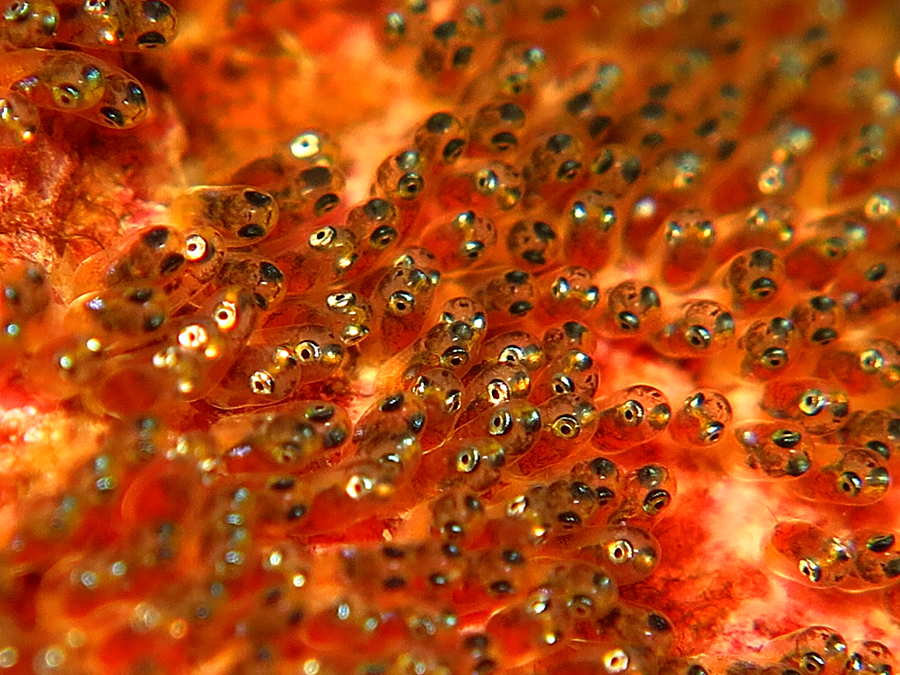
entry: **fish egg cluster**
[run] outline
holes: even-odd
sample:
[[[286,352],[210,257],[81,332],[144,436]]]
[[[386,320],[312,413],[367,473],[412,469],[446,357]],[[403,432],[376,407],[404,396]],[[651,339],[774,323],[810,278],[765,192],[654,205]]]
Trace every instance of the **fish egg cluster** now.
[[[60,474],[53,489],[38,490],[12,478],[0,485],[6,524],[0,551],[0,672],[34,674],[591,675],[892,675],[900,630],[900,303],[900,12],[892,3],[814,0],[593,2],[534,0],[406,0],[400,4],[339,2],[314,12],[304,1],[213,3],[237,42],[259,34],[284,36],[330,13],[369,36],[381,67],[394,70],[428,108],[361,180],[352,140],[339,129],[295,128],[284,142],[216,158],[222,179],[172,190],[171,198],[106,230],[62,236],[43,225],[39,190],[22,200],[10,166],[104,166],[103,148],[150,147],[159,128],[210,115],[206,102],[241,74],[200,65],[192,80],[167,79],[187,52],[143,54],[176,39],[176,9],[159,0],[20,0],[0,6],[0,190],[9,204],[2,225],[19,238],[0,262],[0,375],[8,394],[66,423],[4,441],[5,458],[42,452]],[[54,223],[113,208],[140,170],[129,159],[118,193],[83,198],[90,182],[61,181],[62,203],[81,205]],[[736,508],[722,492],[753,494],[762,501]],[[202,23],[202,4],[185,2],[178,15]],[[761,613],[752,630],[742,623],[754,599]]]

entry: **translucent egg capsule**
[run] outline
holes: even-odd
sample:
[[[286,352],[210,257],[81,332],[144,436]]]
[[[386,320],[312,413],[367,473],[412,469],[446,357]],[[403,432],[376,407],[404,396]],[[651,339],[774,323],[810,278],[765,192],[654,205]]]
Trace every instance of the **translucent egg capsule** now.
[[[233,474],[282,472],[289,474],[296,474],[332,459],[350,437],[352,428],[347,411],[328,401],[295,401],[286,409],[272,412],[252,413],[224,418],[212,426],[211,432],[222,451],[222,466],[225,473]]]
[[[544,585],[552,590],[558,601],[562,601],[560,606],[555,609],[564,613],[570,622],[593,622],[604,618],[613,611],[618,599],[618,584],[604,565],[587,564],[575,561],[569,561],[552,568]]]
[[[310,166],[334,166],[339,164],[341,151],[339,146],[335,140],[323,131],[315,129],[306,129],[298,134],[291,142],[288,148],[292,156]]]
[[[537,662],[532,666],[538,675],[564,675],[576,673],[580,675],[646,675],[658,672],[658,659],[650,650],[613,639],[607,639],[596,641],[591,641],[588,646],[579,649],[576,655],[554,655],[545,660]]]
[[[574,349],[590,354],[594,352],[596,345],[596,337],[588,327],[576,321],[567,321],[563,324],[550,327],[544,332],[541,342],[544,353],[551,359],[562,355]]]
[[[553,317],[573,317],[584,316],[596,308],[600,299],[600,290],[593,280],[593,276],[588,269],[581,267],[574,267],[570,266],[562,269],[558,272],[547,277],[543,284],[545,289],[541,293],[544,299],[539,309]]]
[[[399,392],[388,395],[375,403],[366,410],[354,426],[353,441],[357,445],[378,437],[398,437],[408,434],[418,436],[424,430],[427,419],[424,406],[418,398]]]
[[[645,101],[635,112],[633,108],[615,122],[611,134],[615,137],[626,138],[631,140],[643,150],[646,156],[655,158],[666,149],[666,137],[672,130],[674,118],[677,114],[664,98],[651,96],[649,100]]]
[[[168,552],[175,558],[179,536],[172,536],[174,530],[181,530],[183,522],[191,517],[197,508],[201,506],[205,496],[203,491],[190,489],[201,479],[201,468],[193,458],[172,453],[172,457],[145,458],[148,462],[128,485],[122,499],[121,508],[123,520],[130,525],[138,523],[160,528],[168,539],[160,538],[161,548],[171,548]],[[157,562],[163,563],[167,555],[163,551]],[[157,556],[152,555],[146,556],[151,560]]]
[[[558,651],[564,645],[563,638],[570,626],[562,622],[562,618],[554,615],[555,602],[549,590],[541,588],[534,591],[522,601],[513,604],[501,610],[489,619],[485,630],[497,652],[500,662],[513,667],[520,666]]]
[[[480,529],[485,518],[484,505],[474,494],[454,491],[439,498],[432,503],[431,510],[432,515],[431,524],[431,531],[446,540],[471,540]]]
[[[142,413],[159,411],[162,407],[184,399],[193,393],[211,364],[202,360],[195,354],[184,354],[177,371],[172,368],[161,373],[155,370],[154,351],[157,347],[153,346],[137,351],[117,354],[91,350],[99,341],[91,337],[83,342],[79,340],[59,352],[59,368],[56,373],[68,386],[78,385],[78,391],[72,393],[80,396],[84,404],[93,411],[117,418],[125,418]]]
[[[859,351],[857,356],[859,369],[867,375],[877,374],[879,384],[886,389],[892,389],[900,383],[900,346],[895,342],[884,340],[875,340],[865,348]]]
[[[86,383],[95,379],[107,356],[106,351],[101,342],[89,333],[79,333],[42,339],[40,346],[35,351],[33,357],[26,362],[25,368],[30,377],[49,392],[53,392],[60,399],[78,395]],[[3,356],[14,356],[20,345],[9,345],[9,352]]]
[[[374,316],[374,312],[369,299],[355,292],[339,291],[328,295],[325,299],[325,307],[330,313],[333,319],[332,329],[340,338],[343,343],[348,346],[356,345],[368,337],[371,332],[371,324]]]
[[[585,152],[581,140],[568,133],[556,133],[546,138],[541,139],[532,151],[530,159],[523,168],[523,175],[526,181],[528,199],[539,197],[542,202],[562,206],[564,199],[587,177],[587,168],[585,164]]]
[[[579,548],[577,555],[580,559],[588,560],[606,569],[619,587],[640,582],[650,577],[659,562],[661,547],[656,538],[650,532],[632,525],[620,524],[607,526],[591,531],[590,537],[591,543]]]
[[[751,315],[757,313],[776,299],[779,288],[785,284],[785,275],[783,263],[777,255],[766,249],[756,249],[749,252],[740,254],[730,261],[721,274],[724,287],[730,291],[732,306],[743,313]]]
[[[598,514],[604,516],[608,515],[620,499],[625,474],[614,462],[604,457],[596,457],[589,461],[578,462],[569,470],[569,476],[573,483],[585,484],[594,492],[599,509]],[[577,489],[581,492],[580,484]]]
[[[344,279],[353,275],[359,263],[361,247],[359,242],[348,228],[338,225],[325,225],[311,232],[304,244],[299,245],[299,251],[280,255],[276,260],[284,269],[289,281],[289,290],[293,293],[303,293],[311,289],[325,287],[335,281]]]
[[[186,243],[185,235],[179,230],[164,226],[152,226],[138,231],[127,237],[112,251],[103,251],[86,258],[76,270],[71,287],[77,292],[100,289],[104,287],[137,287],[150,284],[158,284],[164,289],[167,284],[176,284],[184,272]]]
[[[469,297],[461,296],[446,301],[442,307],[440,319],[442,323],[450,324],[458,322],[468,325],[476,335],[483,337],[487,329],[487,319],[483,308],[480,303]]]
[[[577,453],[578,449],[590,441],[593,436],[597,422],[597,412],[593,402],[589,397],[571,393],[552,397],[540,405],[540,411],[544,426],[541,437],[536,447],[519,462],[518,469],[524,473],[530,474],[537,469],[556,464],[564,459]]]
[[[657,162],[651,174],[651,182],[670,193],[671,198],[677,198],[681,194],[688,195],[702,183],[708,168],[708,162],[705,157],[689,150],[673,149],[662,153]],[[651,132],[642,139],[642,143],[645,147],[656,146],[661,136],[656,132]]]
[[[410,383],[407,390],[424,404],[427,417],[427,423],[420,438],[423,449],[427,451],[443,442],[448,438],[455,425],[461,411],[467,400],[464,394],[464,387],[459,377],[449,370],[441,368],[432,368],[422,372]]]
[[[862,212],[867,224],[868,238],[868,250],[881,252],[889,247],[891,243],[895,241],[896,233],[895,224],[900,214],[900,195],[895,189],[887,188],[881,188],[873,191],[867,196],[862,207]]]
[[[740,668],[742,673],[757,673],[768,672],[763,666],[755,661],[750,661],[743,659],[736,661],[726,656],[713,656],[703,654],[687,657],[665,658],[660,665],[660,674],[665,675],[719,675],[725,673],[734,668]]]
[[[514,496],[507,502],[506,517],[524,526],[523,534],[531,544],[547,544],[550,540],[550,535],[560,536],[589,524],[603,505],[600,498],[589,485],[581,481],[562,479],[546,485],[540,484],[533,485],[523,492]],[[530,460],[530,456],[525,456],[524,461]]]
[[[681,211],[671,216],[667,222],[663,231],[662,256],[660,274],[664,282],[675,290],[687,290],[695,285],[711,259],[711,252],[716,240],[716,229],[712,221],[704,214],[698,211]]]
[[[816,234],[814,238],[801,244],[785,256],[785,269],[790,278],[796,281],[803,281],[810,289],[821,290],[837,276],[843,266],[850,262],[846,259],[865,247],[866,237],[866,229],[862,223],[839,216],[834,216],[814,224]]]
[[[610,144],[604,146],[594,158],[589,166],[593,177],[590,184],[593,189],[608,194],[617,199],[625,195],[640,178],[644,170],[639,155],[631,148],[617,144]]]
[[[892,388],[900,381],[900,369],[897,364],[900,360],[900,351],[894,343],[881,339],[869,341],[853,349],[841,349],[840,342],[824,351],[816,369],[816,374],[821,377],[836,380],[851,394],[863,394],[877,392],[881,387]]]
[[[227,372],[253,328],[258,318],[259,308],[254,298],[244,289],[226,286],[208,299],[196,314],[183,317],[172,327],[172,342],[153,353],[151,361],[153,367],[172,374],[176,379],[176,394],[188,401],[202,398]]]
[[[140,84],[126,72],[99,59],[75,51],[48,51],[36,49],[17,51],[13,54],[7,54],[5,58],[16,58],[11,73],[13,77],[21,78],[9,84],[13,92],[25,97],[32,104],[78,115],[99,124],[115,128],[131,127],[144,119],[147,112],[147,103],[144,91]],[[27,109],[20,106],[24,116],[20,122],[28,117]],[[9,120],[13,127],[19,126],[13,120]],[[14,112],[10,108],[7,103],[7,112]]]
[[[500,53],[493,69],[484,76],[490,83],[486,90],[492,94],[513,99],[527,109],[536,94],[537,88],[549,78],[545,52],[540,47],[524,47],[520,44],[508,46]]]
[[[858,266],[849,274],[844,274],[828,289],[829,295],[838,299],[848,317],[855,318],[876,318],[895,307],[900,298],[900,270],[887,262],[873,262],[869,259],[866,264]]]
[[[471,209],[490,216],[495,210],[508,211],[514,208],[520,203],[525,191],[525,185],[519,171],[510,164],[497,161],[472,160],[460,164],[460,170],[443,177],[438,192],[438,201],[448,209]]]
[[[676,494],[676,483],[675,478],[667,468],[661,465],[653,464],[648,464],[632,471],[626,475],[622,493],[622,501],[610,520],[627,519],[645,519],[657,517],[669,507]]]
[[[224,481],[219,490],[207,491],[199,507],[200,512],[204,514],[203,525],[197,534],[195,545],[196,555],[213,568],[215,576],[222,580],[235,580],[242,576],[253,562],[253,551],[256,540],[254,529],[257,522],[258,506],[262,497],[254,484],[241,479],[230,478]]]
[[[735,324],[731,313],[719,303],[709,300],[693,300],[672,311],[664,327],[654,336],[653,345],[663,355],[675,358],[706,358],[717,355],[725,349],[734,335]]]
[[[514,152],[518,149],[522,129],[526,122],[526,115],[522,107],[511,101],[500,103],[490,103],[483,106],[476,112],[470,124],[470,144],[468,152],[475,155],[482,155],[494,157],[501,153]]]
[[[15,65],[8,76],[19,79],[4,84],[25,96],[36,106],[75,113],[86,111],[97,106],[103,96],[106,86],[105,73],[113,72],[99,60],[78,52],[62,52],[34,49],[17,51]],[[4,58],[9,59],[8,53]]]
[[[782,251],[794,242],[795,229],[793,223],[795,209],[786,201],[766,201],[749,208],[733,226],[728,228],[723,242],[717,248],[718,259],[722,262],[744,250],[761,248],[773,252]]]
[[[464,424],[491,407],[508,402],[513,399],[528,399],[532,388],[532,380],[529,372],[519,364],[504,362],[489,363],[477,372],[465,378],[465,389],[464,396],[467,403],[460,416],[459,423]]]
[[[486,67],[494,51],[486,39],[484,16],[477,7],[470,5],[459,20],[449,19],[433,24],[429,35],[425,35],[417,66],[418,72],[428,79],[435,81],[438,87],[454,89],[463,85],[470,77]]]
[[[39,112],[36,106],[29,101],[27,97],[17,92],[0,92],[0,148],[18,148],[30,143],[35,139],[39,126]]]
[[[430,328],[411,348],[397,356],[395,360],[400,373],[401,380],[407,384],[415,379],[424,370],[436,367],[446,368],[459,376],[469,369],[479,350],[483,332],[466,321],[455,320],[448,322],[442,320]],[[391,371],[391,362],[386,368]]]
[[[598,330],[605,338],[624,338],[644,335],[658,328],[662,318],[660,309],[661,303],[658,293],[652,286],[642,285],[636,280],[626,280],[604,291],[601,303],[603,313],[598,322]]]
[[[40,328],[42,320],[47,316],[53,297],[46,271],[40,264],[19,260],[11,260],[0,270],[0,360],[33,344],[33,340],[42,339]]]
[[[766,543],[766,560],[772,571],[784,577],[812,587],[828,587],[842,584],[854,572],[856,552],[851,543],[825,532],[824,530],[807,522],[799,521],[785,521],[777,525]]]
[[[551,263],[557,262],[560,246],[560,234],[549,219],[527,218],[514,222],[509,228],[506,235],[506,248],[514,263],[532,269],[542,268]]]
[[[742,466],[747,468],[749,476],[764,478],[793,478],[806,474],[812,467],[813,446],[804,436],[799,426],[773,422],[750,422],[734,428],[734,436],[737,442],[738,458]]]
[[[152,287],[140,288],[129,290],[120,289],[95,291],[78,297],[67,308],[63,323],[71,330],[89,332],[104,348],[117,351],[137,347],[160,338],[167,323],[171,309],[166,298]]]
[[[801,426],[805,432],[814,437],[834,432],[846,423],[850,410],[847,393],[826,380],[811,378],[790,380],[774,380],[767,382],[760,407],[776,419],[789,420]]]
[[[299,363],[291,344],[273,346],[257,345],[245,345],[239,353],[235,362],[220,382],[204,399],[208,403],[214,407],[224,409],[270,405],[290,397],[296,387],[301,376]]]
[[[625,602],[620,602],[616,609],[607,617],[604,623],[609,624],[625,643],[635,645],[636,651],[647,650],[651,654],[661,656],[669,653],[675,639],[675,633],[672,621],[660,611],[649,607]]]
[[[504,548],[494,547],[481,551],[470,558],[465,583],[472,591],[467,605],[487,604],[492,606],[503,605],[522,597],[537,580],[546,567],[546,563],[529,557],[528,553],[517,547],[508,545]],[[486,603],[477,599],[479,595],[486,596]]]
[[[71,621],[90,622],[105,620],[113,625],[127,622],[130,612],[127,606],[129,600],[133,605],[139,602],[140,596],[134,589],[152,582],[153,575],[173,572],[173,565],[160,561],[149,562],[136,555],[134,550],[125,550],[119,545],[110,551],[70,554],[57,561],[43,576],[34,601],[42,612],[47,611],[53,618],[48,621],[49,629],[60,630]],[[94,640],[88,640],[78,646],[81,658],[91,653]],[[131,542],[135,548],[151,549],[143,542]],[[168,550],[170,558],[175,559],[177,555],[174,546]],[[151,558],[149,551],[139,551]]]
[[[568,261],[595,271],[602,269],[616,251],[616,233],[620,231],[616,200],[611,196],[595,190],[587,190],[577,194],[569,204],[566,212],[568,217],[563,237],[563,247]]]
[[[131,18],[130,35],[125,44],[132,43],[140,49],[151,49],[168,44],[177,35],[177,19],[173,8],[167,3],[160,0],[151,0],[142,3],[140,12],[133,12]]]
[[[145,412],[156,412],[179,401],[193,400],[207,391],[204,381],[209,373],[215,378],[221,377],[221,370],[217,369],[219,363],[195,352],[181,352],[177,370],[174,366],[161,371],[157,370],[160,352],[157,346],[150,346],[139,351],[115,355],[105,354],[105,368],[95,368],[82,385],[82,400],[91,410],[119,418],[123,418]],[[85,364],[77,364],[68,372],[78,373]],[[170,364],[174,363],[173,350],[166,348]],[[229,364],[234,352],[225,354]],[[221,353],[216,345],[209,351]]]
[[[127,129],[143,122],[149,112],[149,106],[143,86],[128,73],[112,66],[104,65],[104,89],[97,106],[81,111],[76,111],[75,114],[92,122],[114,129]]]
[[[399,45],[422,36],[428,25],[428,3],[423,0],[408,0],[399,4],[384,16],[383,33],[389,47],[395,48]]]
[[[176,14],[170,5],[158,0],[144,3],[140,9],[133,9],[124,2],[93,3],[79,8],[75,15],[68,15],[60,22],[57,38],[62,41],[89,48],[114,48],[122,50],[150,49],[165,45],[174,38],[177,32]]]
[[[278,204],[269,193],[255,188],[237,185],[233,186],[198,186],[190,189],[175,198],[170,209],[170,216],[184,228],[210,226],[222,233],[232,246],[246,246],[260,241],[267,237],[278,222],[279,212]]]
[[[847,130],[847,141],[833,163],[833,169],[829,176],[828,200],[837,202],[844,198],[860,196],[875,184],[879,170],[883,170],[884,161],[889,154],[888,145],[892,139],[892,128],[879,123],[868,122]]]
[[[518,270],[504,272],[496,272],[480,281],[475,291],[475,297],[485,308],[490,324],[495,327],[520,321],[534,309],[535,293],[534,285],[530,275],[526,272]]]
[[[458,160],[465,150],[467,141],[467,134],[462,121],[446,111],[432,114],[421,127],[415,132],[415,146],[428,162],[440,161],[446,164],[453,164]]]
[[[344,174],[329,157],[332,153],[327,150],[323,152],[306,152],[303,139],[298,143],[296,138],[286,151],[277,151],[272,155],[260,158],[243,167],[233,174],[230,180],[232,184],[257,186],[278,200],[283,229],[298,228],[303,236],[309,231],[302,227],[308,222],[314,222],[339,206],[346,181]],[[335,147],[320,133],[306,131],[297,138],[305,139],[311,151],[317,142],[320,147]]]
[[[376,483],[382,484],[383,497],[392,498],[407,486],[420,462],[423,450],[418,442],[416,418],[414,413],[409,416],[411,430],[402,430],[397,423],[392,429],[388,419],[381,429],[375,425],[368,426],[366,435],[356,435],[358,424],[354,426],[354,458],[350,462],[351,466],[359,467],[363,481],[370,479]],[[367,492],[369,488],[363,483],[355,487]],[[409,497],[418,500],[419,494],[413,494]]]
[[[848,505],[864,505],[876,503],[884,497],[891,484],[891,478],[885,457],[877,451],[866,448],[840,447],[839,457],[833,462],[808,475],[801,486],[801,495],[813,499]]]
[[[393,203],[402,210],[408,210],[413,202],[419,199],[426,187],[425,178],[428,173],[426,158],[418,151],[414,149],[408,149],[400,152],[384,161],[377,170],[376,182],[373,188],[373,194]]]
[[[590,355],[580,350],[572,349],[549,361],[544,369],[535,381],[533,400],[538,403],[542,403],[551,397],[568,394],[575,394],[587,398],[591,398],[596,394],[600,381],[600,375],[598,366]]]
[[[396,461],[397,444],[383,437],[366,447],[368,456],[348,461],[321,477],[320,488],[313,497],[305,514],[297,523],[296,532],[309,536],[319,534],[344,531],[355,523],[374,517],[382,517],[385,512],[391,510],[392,499],[406,489],[414,472],[417,443],[413,442],[405,448],[406,461]]]
[[[446,220],[436,220],[426,237],[440,262],[440,269],[446,273],[452,273],[457,270],[474,265],[485,258],[497,245],[497,230],[492,220],[469,210],[457,214]]]
[[[4,11],[0,25],[0,40],[21,48],[36,47],[44,46],[50,43],[55,35],[59,24],[59,13],[55,3],[50,0],[31,0],[27,2],[11,3]]]
[[[40,569],[47,570],[64,553],[66,545],[75,534],[84,534],[86,510],[78,499],[73,494],[65,494],[60,496],[31,499],[25,504],[18,504],[16,510],[25,511],[26,507],[33,517],[18,522],[17,526],[11,530],[13,546],[4,546],[4,564],[9,566],[9,571],[5,573],[5,580]]]
[[[387,344],[393,353],[412,344],[420,334],[431,309],[436,287],[432,277],[424,270],[414,267],[393,267],[377,283],[370,297],[381,339]]]
[[[278,266],[268,259],[251,254],[241,254],[233,253],[226,256],[217,278],[222,283],[238,286],[251,293],[257,306],[263,310],[270,310],[275,308],[285,297],[287,290],[287,280],[284,274]]]
[[[679,409],[674,412],[668,429],[675,440],[692,445],[706,447],[717,443],[723,439],[732,418],[731,405],[723,394],[713,390],[705,389],[690,394]]]
[[[853,538],[857,552],[856,563],[856,573],[865,584],[867,588],[881,587],[894,583],[900,575],[900,547],[898,547],[895,533],[869,530],[855,534]]]
[[[417,269],[422,271],[426,274],[432,285],[437,285],[440,280],[440,272],[437,259],[433,252],[428,248],[416,246],[412,246],[405,249],[393,262],[394,267],[410,270]]]
[[[769,380],[780,376],[799,360],[797,356],[800,338],[799,332],[791,321],[783,317],[775,317],[767,321],[755,321],[748,327],[746,333],[738,340],[738,348],[742,350],[741,374],[746,378],[752,380]]]
[[[842,441],[877,452],[887,460],[900,451],[900,413],[889,409],[882,409],[868,412],[858,411],[852,414],[849,420],[840,433]]]
[[[893,654],[883,643],[868,640],[852,643],[848,648],[847,652],[848,658],[843,673],[864,673],[868,675],[889,675],[893,673],[898,664]]]
[[[785,669],[793,672],[802,673],[806,672],[815,675],[839,675],[847,659],[847,643],[841,634],[828,626],[809,626],[772,639],[764,648],[762,653],[767,655]]]
[[[174,303],[178,304],[183,299],[189,298],[203,286],[213,280],[222,268],[224,264],[226,253],[226,246],[225,239],[219,231],[210,226],[191,227],[185,228],[185,246],[184,250],[185,266],[185,274],[181,286],[170,294]]]
[[[444,443],[424,455],[413,481],[419,491],[427,495],[439,489],[443,491],[459,488],[481,493],[496,485],[507,462],[507,454],[501,439],[494,436],[468,437],[454,435]]]
[[[459,430],[461,437],[476,437],[490,436],[497,440],[503,448],[507,462],[514,462],[533,447],[540,435],[542,424],[540,412],[537,407],[525,400],[512,399],[508,402],[485,411]]]
[[[339,555],[342,574],[348,583],[365,598],[370,599],[382,594],[397,595],[409,587],[418,557],[418,551],[410,547],[390,545],[376,548],[356,546],[342,548]]]
[[[346,356],[344,345],[328,327],[320,324],[306,323],[274,328],[263,328],[254,335],[253,342],[269,348],[275,344],[290,350],[299,368],[299,381],[305,383],[318,382],[334,376],[340,371]]]
[[[351,271],[370,269],[381,256],[390,252],[399,242],[405,233],[399,211],[392,202],[378,197],[374,197],[351,208],[346,219],[346,226],[357,243],[359,259]]]
[[[565,109],[568,114],[580,119],[586,119],[591,137],[595,139],[610,125],[611,121],[607,116],[604,123],[596,120],[605,116],[595,114],[598,107],[610,103],[614,94],[619,91],[623,83],[623,74],[621,66],[613,62],[602,60],[598,62],[592,62],[572,78],[571,90],[577,92],[565,101]]]
[[[523,331],[509,331],[485,340],[481,350],[481,362],[485,364],[502,362],[521,366],[533,374],[545,364],[545,354],[540,340],[531,334]]]
[[[606,452],[619,452],[648,441],[666,429],[671,417],[671,408],[667,398],[659,389],[646,385],[634,385],[613,393],[597,401],[598,415],[598,425],[593,440],[594,445]]]
[[[826,296],[814,296],[807,301],[799,303],[792,308],[790,318],[799,331],[805,343],[809,345],[828,345],[839,337],[844,323],[843,313],[839,305],[832,299]]]
[[[332,659],[338,664],[334,670],[326,671],[322,675],[334,675],[348,666],[348,661],[344,655],[349,648],[355,654],[377,662],[398,648],[408,636],[408,630],[397,613],[389,614],[379,612],[362,599],[349,593],[344,593],[337,596],[323,608],[310,611],[308,620],[303,621],[299,628],[303,644],[315,644],[317,648],[316,658],[306,658],[305,663],[311,661],[320,667]]]

